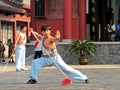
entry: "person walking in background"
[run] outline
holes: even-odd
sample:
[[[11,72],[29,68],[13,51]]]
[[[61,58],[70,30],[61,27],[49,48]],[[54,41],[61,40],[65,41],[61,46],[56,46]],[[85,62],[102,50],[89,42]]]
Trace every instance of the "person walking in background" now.
[[[51,66],[55,64],[53,63],[55,62],[64,73],[65,73],[70,77],[78,80],[82,80],[86,83],[88,83],[88,79],[86,75],[83,74],[77,70],[76,70],[72,68],[64,62],[60,55],[58,54],[55,42],[59,40],[60,38],[60,33],[58,29],[56,32],[55,37],[51,36],[51,27],[48,25],[44,25],[41,27],[41,31],[43,35],[43,36],[37,33],[33,33],[37,36],[39,35],[41,38],[42,45],[45,49],[42,48],[42,53],[43,53],[41,57],[42,58],[38,58],[34,60],[32,60],[31,68],[30,73],[30,77],[31,79],[27,81],[26,85],[27,84],[33,84],[37,83],[38,77],[37,75],[38,71],[39,70],[44,67],[49,66]],[[54,62],[51,59],[50,58],[48,55],[49,54],[54,61]],[[46,52],[47,50],[47,54]]]
[[[13,51],[15,52],[16,50],[16,71],[22,71],[26,70],[25,67],[25,60],[26,46],[25,48],[26,40],[26,34],[27,26],[23,25],[21,26],[21,30],[18,35],[15,42]]]
[[[4,46],[2,41],[0,41],[0,60],[1,62],[5,62],[4,58],[5,46]]]
[[[116,34],[115,33],[116,29],[115,25],[112,20],[110,20],[106,27],[108,34],[108,40],[111,41],[115,41],[115,38]]]
[[[12,55],[13,45],[13,44],[11,40],[12,39],[8,39],[7,43],[8,47],[8,58],[10,58],[11,56],[11,58],[10,60],[9,62],[15,62],[14,61],[13,55],[12,58],[11,55]]]
[[[40,58],[42,53],[41,46],[41,42],[38,42],[37,39],[34,43],[34,51],[35,51],[34,55],[34,59],[39,58]]]
[[[118,23],[116,25],[116,35],[115,39],[116,41],[120,41],[120,20],[118,20]]]

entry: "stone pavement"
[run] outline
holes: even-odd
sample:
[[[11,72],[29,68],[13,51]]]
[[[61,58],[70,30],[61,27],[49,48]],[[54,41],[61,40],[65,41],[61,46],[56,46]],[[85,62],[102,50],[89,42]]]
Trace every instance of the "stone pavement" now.
[[[70,66],[78,70],[87,75],[90,81],[91,82],[87,84],[82,81],[80,81],[72,79],[72,83],[68,86],[63,86],[62,87],[61,82],[64,78],[64,77],[56,68],[52,66],[53,67],[47,67],[43,68],[40,72],[38,72],[39,79],[37,83],[38,84],[26,84],[26,83],[29,79],[30,65],[28,65],[25,67],[29,70],[26,71],[18,72],[15,71],[15,67],[14,63],[10,63],[5,69],[4,72],[1,72],[3,69],[5,65],[4,63],[0,63],[0,90],[120,90],[120,64],[108,65],[72,65]]]

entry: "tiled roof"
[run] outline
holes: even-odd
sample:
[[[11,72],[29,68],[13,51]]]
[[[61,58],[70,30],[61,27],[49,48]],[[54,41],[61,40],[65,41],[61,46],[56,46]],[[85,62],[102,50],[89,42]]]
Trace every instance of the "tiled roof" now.
[[[23,0],[6,0],[13,3],[15,4],[22,5],[23,5]]]
[[[3,10],[12,12],[21,13],[25,13],[26,11],[24,9],[18,8],[15,7],[7,4],[1,1],[0,2],[0,10]]]

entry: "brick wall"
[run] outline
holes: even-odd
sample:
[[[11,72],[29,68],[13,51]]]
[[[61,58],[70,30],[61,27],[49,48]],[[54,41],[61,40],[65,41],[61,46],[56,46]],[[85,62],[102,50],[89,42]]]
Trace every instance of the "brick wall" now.
[[[94,42],[96,45],[96,51],[95,56],[91,57],[89,57],[89,64],[120,64],[120,43],[118,42]],[[68,50],[68,48],[70,44],[71,43],[58,43],[57,46],[58,51],[61,56],[66,63],[68,64],[72,64],[74,65],[79,64],[78,57],[79,59],[79,55],[74,54],[70,54]],[[34,54],[34,48],[32,44],[27,44],[26,47],[26,57],[28,57],[33,54]]]

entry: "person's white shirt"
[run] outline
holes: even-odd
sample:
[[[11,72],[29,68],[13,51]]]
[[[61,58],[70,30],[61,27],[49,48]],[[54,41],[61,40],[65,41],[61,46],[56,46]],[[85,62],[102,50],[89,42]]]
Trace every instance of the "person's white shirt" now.
[[[39,42],[37,46],[35,46],[36,42],[38,42],[37,39],[34,43],[34,51],[41,51],[41,46],[42,48],[41,44],[42,46],[41,39]]]
[[[116,37],[115,33],[113,33],[111,32],[116,31],[116,29],[115,24],[111,25],[111,27],[108,23],[108,32],[111,33],[112,33],[110,37],[110,40],[115,41],[115,35]]]
[[[111,29],[110,28],[108,28],[108,32],[112,32],[115,31],[115,24],[114,24],[111,26]],[[108,24],[108,27],[110,27],[110,25]],[[111,30],[111,29],[113,29]]]

